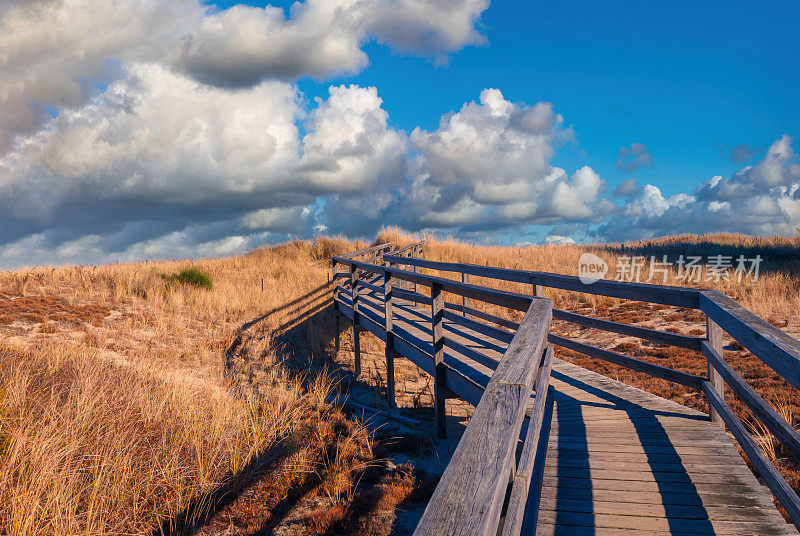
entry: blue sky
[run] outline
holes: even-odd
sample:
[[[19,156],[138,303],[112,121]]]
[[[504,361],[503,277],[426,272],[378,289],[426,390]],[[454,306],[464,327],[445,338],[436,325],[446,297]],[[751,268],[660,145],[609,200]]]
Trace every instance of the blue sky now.
[[[569,169],[588,163],[612,184],[631,175],[614,167],[621,147],[637,142],[646,144],[657,161],[655,168],[639,170],[635,175],[663,186],[662,191],[671,195],[693,188],[698,182],[714,175],[730,176],[742,166],[720,155],[720,145],[731,147],[742,144],[765,150],[781,132],[800,138],[800,70],[797,65],[800,42],[800,3],[796,2],[541,2],[511,0],[493,4],[482,14],[480,28],[489,41],[485,46],[468,47],[453,55],[446,66],[438,66],[428,59],[393,53],[388,47],[372,42],[365,47],[371,64],[361,73],[338,80],[377,87],[393,126],[410,131],[417,126],[435,130],[441,114],[457,109],[487,87],[499,88],[508,100],[531,103],[548,100],[575,130],[576,143],[559,151],[554,163]],[[298,84],[307,95],[325,97],[331,80],[320,82],[306,78]],[[293,2],[271,2],[288,10]],[[215,2],[220,9],[228,8],[234,2]],[[250,2],[263,7],[267,2]]]
[[[0,9],[0,46],[6,53],[0,75],[0,267],[40,263],[93,262],[239,253],[257,245],[323,233],[370,237],[383,224],[446,234],[472,241],[509,243],[617,241],[684,232],[741,232],[749,234],[793,234],[800,223],[800,133],[799,4],[795,2],[738,3],[558,2],[455,0],[446,4],[416,0],[322,0],[208,4],[200,0],[65,0],[49,11],[42,4],[14,3]],[[65,17],[78,22],[69,29],[60,23]]]

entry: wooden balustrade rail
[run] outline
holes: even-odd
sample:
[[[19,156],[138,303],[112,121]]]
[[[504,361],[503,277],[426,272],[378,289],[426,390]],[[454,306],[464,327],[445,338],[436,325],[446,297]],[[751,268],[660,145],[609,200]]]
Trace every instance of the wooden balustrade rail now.
[[[444,400],[454,394],[478,406],[416,531],[416,535],[497,534],[502,506],[507,500],[502,535],[515,535],[535,524],[535,498],[538,458],[543,458],[540,436],[548,419],[548,380],[552,351],[544,352],[549,343],[689,387],[707,396],[711,420],[728,427],[796,526],[800,527],[800,499],[775,468],[725,402],[724,384],[738,397],[796,459],[800,461],[800,433],[744,381],[725,360],[722,339],[723,330],[795,387],[800,388],[800,343],[718,291],[602,280],[588,284],[573,276],[426,260],[417,256],[425,253],[423,242],[395,250],[392,244],[384,244],[333,258],[334,306],[337,320],[336,347],[338,352],[338,315],[345,314],[355,322],[356,366],[360,372],[357,332],[366,325],[386,342],[387,371],[393,371],[393,358],[402,354],[434,377],[435,420],[440,436],[444,435]],[[551,301],[535,297],[548,288],[701,310],[707,317],[706,337],[688,336],[597,318],[552,308]],[[552,319],[692,350],[707,362],[707,376],[690,374],[548,333]],[[444,320],[509,345],[497,366],[444,334]],[[393,310],[399,299],[423,305],[429,310],[431,341],[420,341],[393,327]],[[445,348],[453,349],[495,370],[487,384],[481,385],[446,361]],[[384,326],[378,326],[373,319],[359,314],[359,296],[367,290],[385,299]],[[537,394],[518,463],[513,455],[525,415],[525,405],[534,386]],[[531,285],[531,295],[471,283],[470,277]],[[473,307],[473,300],[526,313],[521,323]],[[457,273],[460,280],[419,272],[423,270]],[[445,293],[461,296],[461,304],[445,301]],[[390,381],[390,408],[394,405],[393,372]],[[336,273],[336,265],[347,266],[349,274]],[[356,256],[381,260],[375,263],[356,260]],[[429,288],[430,296],[420,293],[419,287]],[[512,483],[509,497],[505,492],[510,478]]]

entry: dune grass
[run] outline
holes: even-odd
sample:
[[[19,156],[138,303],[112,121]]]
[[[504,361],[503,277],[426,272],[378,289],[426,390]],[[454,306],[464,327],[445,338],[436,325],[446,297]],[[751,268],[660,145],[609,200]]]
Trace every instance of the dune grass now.
[[[288,373],[286,362],[323,358],[330,349],[332,326],[324,304],[330,296],[330,256],[366,246],[340,237],[292,242],[225,259],[124,264],[91,267],[40,267],[0,273],[0,533],[9,535],[145,533],[178,517],[194,502],[227,482],[257,457],[278,447],[293,447],[263,504],[275,503],[309,474],[326,474],[318,492],[330,505],[313,516],[316,529],[357,526],[347,520],[360,500],[353,487],[370,461],[371,440],[366,432],[324,401],[332,387],[328,379]],[[612,265],[622,252],[618,245],[501,247],[468,244],[444,237],[418,236],[390,227],[377,236],[377,242],[393,241],[402,246],[424,238],[429,259],[574,274],[581,253],[591,251]],[[791,333],[798,333],[794,315],[800,303],[798,262],[785,259],[768,264],[756,283],[704,282],[701,286],[717,288]],[[610,298],[546,289],[556,307],[637,324],[659,314],[670,330],[703,330],[702,319],[688,316],[686,311],[654,309]],[[800,414],[798,395],[744,352],[726,351],[734,367],[795,422]],[[798,247],[795,239],[760,239],[716,235],[625,245],[655,254],[684,244],[783,251]],[[702,409],[704,401],[673,386],[559,350],[559,356]],[[689,352],[662,353],[638,343],[609,341],[609,346],[664,365],[695,372],[706,367],[702,358]],[[409,472],[400,471],[385,478],[375,499],[396,505],[411,489]],[[797,472],[768,438],[762,440],[797,490],[800,486]],[[529,293],[526,285],[474,279],[473,283]],[[472,302],[490,313],[513,317],[516,313]],[[743,408],[728,395],[729,403],[750,424]],[[233,348],[242,363],[231,363]],[[675,273],[670,273],[668,283],[676,284]],[[365,336],[365,345],[378,345]],[[242,328],[259,319],[249,331]]]

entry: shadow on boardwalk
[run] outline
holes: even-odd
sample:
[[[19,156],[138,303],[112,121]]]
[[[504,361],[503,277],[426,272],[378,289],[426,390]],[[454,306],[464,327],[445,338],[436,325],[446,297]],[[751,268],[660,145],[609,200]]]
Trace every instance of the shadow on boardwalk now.
[[[641,408],[620,397],[555,370],[552,374],[553,378],[598,398],[604,402],[580,400],[557,390],[555,397],[556,408],[554,420],[558,427],[557,468],[554,535],[576,534],[592,535],[600,525],[593,507],[597,503],[594,494],[589,439],[594,433],[586,427],[592,422],[586,419],[585,410],[595,408],[621,411],[627,415],[640,444],[659,494],[669,532],[675,534],[684,534],[688,530],[697,534],[714,534],[714,528],[702,506],[703,502],[667,431],[658,417],[679,417],[683,419],[708,421],[707,417],[655,410],[642,413]],[[664,468],[664,460],[670,460],[669,479],[656,477]],[[620,514],[624,514],[624,504],[620,503]]]

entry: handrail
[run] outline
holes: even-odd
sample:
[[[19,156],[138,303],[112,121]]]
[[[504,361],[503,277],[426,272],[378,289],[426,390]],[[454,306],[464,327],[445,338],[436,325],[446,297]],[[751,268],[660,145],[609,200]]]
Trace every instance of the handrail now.
[[[393,255],[385,255],[384,259],[389,262],[445,271],[450,271],[505,281],[531,284],[598,295],[649,302],[695,309],[699,308],[699,290],[685,287],[643,284],[638,283],[614,281],[601,279],[593,283],[583,283],[578,277],[544,272],[509,269],[462,263],[452,263],[413,258],[398,257]]]
[[[721,292],[714,290],[705,290],[700,293],[700,309],[731,336],[794,386],[800,390],[800,342],[748,310]]]
[[[337,258],[342,259],[351,259],[355,257],[372,253],[376,251],[381,251],[393,248],[394,244],[393,242],[389,242],[385,243],[372,246],[351,252],[336,256],[332,259],[335,265]]]
[[[392,277],[429,287],[436,285],[441,285],[444,292],[465,296],[482,301],[522,311],[526,311],[529,306],[532,297],[529,295],[493,289],[486,287],[464,283],[458,281],[430,275],[417,273],[388,266],[380,266],[339,257],[333,258],[338,262],[363,271],[378,275],[390,274]],[[398,264],[395,260],[405,258],[384,256],[385,261]]]
[[[549,384],[552,368],[553,348],[551,344],[544,355],[535,386],[536,396],[524,442],[513,479],[512,488],[507,507],[502,536],[512,536],[535,533],[536,521],[541,493],[541,484],[549,435],[549,421],[552,415],[553,407],[554,389]],[[531,497],[531,491],[536,495]]]
[[[727,426],[761,477],[766,481],[767,485],[783,507],[796,527],[800,527],[800,499],[791,487],[780,474],[773,464],[766,457],[763,451],[757,444],[741,422],[724,400],[709,382],[704,382],[703,389],[710,403],[719,413]]]
[[[546,335],[550,328],[552,303],[549,299],[535,298],[529,307],[518,331],[498,365],[477,406],[438,484],[414,533],[415,536],[476,535],[496,535],[508,482],[514,468],[516,448],[530,395],[546,345]]]
[[[404,253],[408,252],[415,253],[418,251],[420,252],[424,252],[424,247],[425,243],[423,240],[418,242],[414,243],[399,249],[395,250],[392,252],[394,256],[399,256]]]
[[[796,459],[800,460],[800,434],[742,379],[724,359],[722,331],[726,332],[796,388],[800,389],[800,342],[762,319],[719,291],[603,280],[587,284],[572,276],[435,261],[397,255],[399,250],[382,254],[383,267],[338,255],[333,262],[349,265],[353,289],[359,287],[358,273],[371,273],[383,277],[388,301],[393,295],[430,306],[433,320],[433,354],[418,348],[396,336],[396,350],[412,353],[411,359],[437,379],[434,383],[435,400],[443,396],[443,390],[450,389],[478,407],[465,433],[468,440],[463,448],[460,443],[453,458],[415,534],[496,534],[499,513],[506,481],[499,477],[507,456],[505,439],[511,423],[516,422],[517,412],[504,406],[501,413],[491,414],[487,407],[499,408],[507,402],[494,379],[504,377],[495,372],[482,396],[480,386],[443,361],[443,347],[459,348],[443,335],[441,328],[443,318],[510,345],[496,371],[510,367],[509,351],[518,345],[520,334],[526,332],[530,313],[542,299],[538,297],[468,283],[470,275],[503,281],[532,284],[536,295],[540,286],[626,299],[697,309],[706,315],[708,322],[705,337],[686,336],[582,315],[549,307],[547,322],[556,319],[595,329],[628,335],[695,351],[708,362],[708,377],[686,373],[551,334],[546,339],[552,344],[695,389],[707,395],[710,417],[727,426],[796,526],[800,529],[800,499],[769,460],[725,401],[724,383]],[[485,468],[495,479],[490,482],[473,473],[464,460],[469,452],[492,452],[475,450],[480,444],[473,430],[482,427],[498,431],[500,448],[491,468]],[[470,307],[469,299],[527,312],[522,324]],[[530,520],[530,515],[520,516],[520,498],[523,486],[514,484],[505,520],[517,531],[523,518]],[[431,297],[391,286],[400,280],[431,288]],[[461,273],[462,281],[417,272],[419,268]],[[443,291],[465,297],[463,304],[447,303],[441,298]],[[464,489],[477,490],[466,503],[462,497]],[[361,286],[378,291],[375,285],[361,282]],[[537,416],[529,430],[537,428]],[[506,331],[485,321],[517,332]],[[407,246],[404,251],[420,251]],[[530,365],[534,375],[538,365]],[[529,487],[535,492],[535,481]]]

